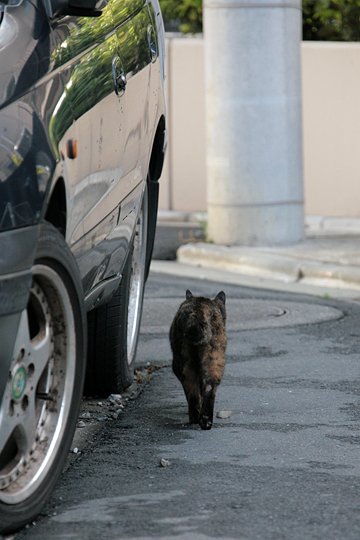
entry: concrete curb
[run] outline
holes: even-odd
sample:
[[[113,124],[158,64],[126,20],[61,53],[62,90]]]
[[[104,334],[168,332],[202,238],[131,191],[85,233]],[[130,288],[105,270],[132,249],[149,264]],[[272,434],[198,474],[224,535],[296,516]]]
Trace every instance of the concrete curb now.
[[[353,235],[360,235],[360,218],[353,218],[333,217],[325,216],[307,215],[305,218],[305,230],[307,235]],[[164,210],[160,209],[158,212],[158,224],[167,222],[178,223],[185,222],[197,225],[200,223],[207,223],[208,219],[207,211],[200,211],[196,212],[186,211]]]
[[[204,230],[199,223],[187,221],[176,221],[175,219],[167,221],[163,220],[158,222],[156,232],[153,255],[153,259],[164,260],[176,260],[176,251],[180,246],[188,243],[201,242],[205,240]]]
[[[207,267],[220,268],[228,271],[241,273],[245,275],[254,275],[258,277],[270,277],[280,279],[287,282],[293,282],[298,280],[300,266],[299,262],[288,257],[280,256],[259,252],[253,249],[247,248],[231,248],[224,246],[217,246],[210,244],[197,243],[199,244],[188,244],[180,247],[177,252],[177,258],[180,263],[196,265]]]
[[[250,276],[279,280],[286,283],[292,283],[299,282],[341,288],[350,288],[354,290],[360,290],[360,267],[348,264],[342,265],[333,262],[302,258],[297,254],[293,256],[284,254],[270,253],[260,248],[230,247],[200,243],[195,244],[188,244],[180,247],[177,252],[177,259],[180,263],[208,268],[215,268]]]

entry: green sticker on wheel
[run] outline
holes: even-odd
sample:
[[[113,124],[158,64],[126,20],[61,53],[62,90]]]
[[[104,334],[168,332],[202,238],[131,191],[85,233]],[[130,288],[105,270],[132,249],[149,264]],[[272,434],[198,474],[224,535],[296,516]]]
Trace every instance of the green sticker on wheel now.
[[[12,384],[12,393],[13,399],[18,400],[21,398],[25,390],[27,380],[27,376],[25,368],[22,366],[18,368],[13,377]]]

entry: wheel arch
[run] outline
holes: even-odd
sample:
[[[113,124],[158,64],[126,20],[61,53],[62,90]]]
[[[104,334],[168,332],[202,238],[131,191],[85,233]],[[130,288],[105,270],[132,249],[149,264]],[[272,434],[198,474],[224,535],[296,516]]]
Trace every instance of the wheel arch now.
[[[62,235],[65,239],[66,235],[67,213],[67,206],[66,193],[65,182],[63,178],[59,177],[55,182],[49,197],[47,206],[45,211],[44,218],[47,222],[51,223]]]
[[[165,117],[163,114],[159,120],[155,134],[151,152],[147,179],[148,187],[148,238],[146,254],[146,263],[145,280],[148,276],[155,239],[157,216],[159,196],[159,183],[158,181],[161,175],[163,167],[166,147],[166,126]]]
[[[166,147],[166,124],[165,117],[166,116],[162,115],[159,120],[156,130],[151,152],[149,166],[149,172],[150,182],[157,182],[161,175],[163,167]]]

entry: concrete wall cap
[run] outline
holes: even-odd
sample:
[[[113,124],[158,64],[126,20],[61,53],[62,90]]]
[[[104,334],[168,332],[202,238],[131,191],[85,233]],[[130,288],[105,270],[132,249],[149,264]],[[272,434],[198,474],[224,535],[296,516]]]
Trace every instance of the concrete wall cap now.
[[[284,8],[297,9],[301,10],[301,0],[257,0],[253,1],[245,0],[204,0],[204,8],[219,9],[232,9],[245,8],[249,9],[266,8]]]

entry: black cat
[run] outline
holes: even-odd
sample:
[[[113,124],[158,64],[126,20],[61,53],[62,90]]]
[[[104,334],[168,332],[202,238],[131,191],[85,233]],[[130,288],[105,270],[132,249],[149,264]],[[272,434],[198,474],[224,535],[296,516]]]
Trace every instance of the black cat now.
[[[180,306],[175,316],[170,329],[170,340],[173,356],[173,371],[182,384],[188,403],[189,423],[199,423],[200,427],[205,430],[211,429],[213,421],[214,402],[217,388],[221,381],[224,372],[225,362],[225,354],[227,339],[225,325],[226,318],[225,303],[226,296],[222,290],[214,299],[193,296],[190,290],[186,290],[186,299]]]

